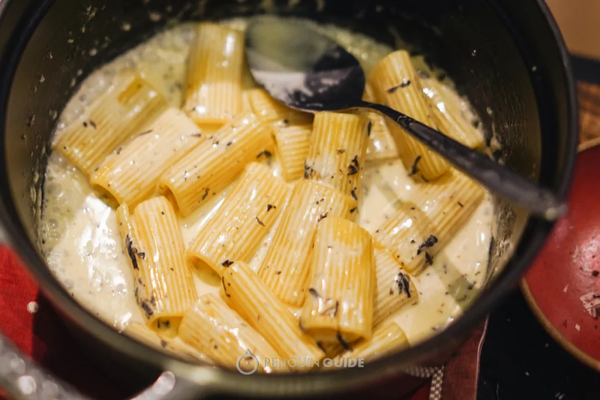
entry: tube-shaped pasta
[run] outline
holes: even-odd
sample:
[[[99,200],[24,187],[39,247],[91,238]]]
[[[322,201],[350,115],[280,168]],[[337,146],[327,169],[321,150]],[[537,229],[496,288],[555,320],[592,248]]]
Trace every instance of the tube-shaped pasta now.
[[[403,330],[394,322],[389,321],[382,324],[375,328],[371,339],[361,341],[352,347],[351,351],[346,351],[334,360],[334,365],[339,365],[338,359],[351,358],[357,359],[362,357],[366,362],[397,351],[409,346],[408,340]]]
[[[263,124],[274,124],[283,126],[296,125],[303,125],[310,124],[313,119],[312,114],[306,113],[291,109],[275,100],[262,89],[251,89],[247,91],[249,102],[253,111]]]
[[[225,271],[222,278],[222,294],[227,304],[235,310],[270,343],[280,356],[286,359],[309,359],[315,361],[320,360],[324,355],[323,351],[318,347],[312,338],[302,332],[295,317],[287,308],[269,289],[246,263],[236,262]],[[310,369],[312,365],[306,363],[297,367],[300,369]]]
[[[144,132],[118,149],[102,163],[92,175],[91,183],[99,192],[108,194],[117,204],[126,202],[129,207],[134,207],[154,192],[160,175],[171,165],[176,162],[204,139],[202,134],[193,122],[181,110],[170,108],[164,112],[153,122],[144,127]]]
[[[179,335],[182,341],[197,350],[207,355],[219,365],[235,369],[239,358],[244,356],[248,351],[256,358],[248,357],[248,362],[257,363],[260,370],[270,374],[274,368],[265,359],[278,359],[279,356],[270,344],[250,326],[215,293],[202,295],[197,302],[184,316],[179,329]],[[254,369],[255,364],[249,365],[240,362],[240,367],[246,367],[250,370]]]
[[[160,95],[146,82],[137,75],[125,75],[120,77],[112,90],[95,101],[83,115],[64,130],[57,135],[53,148],[62,154],[85,174],[89,176],[104,159],[108,155],[122,143],[133,136],[143,131],[143,126],[157,117],[167,106],[166,100]]]
[[[398,152],[396,144],[386,124],[385,118],[374,113],[370,113],[369,118],[371,124],[370,139],[368,143],[366,159],[366,163],[384,161],[398,158]]]
[[[350,343],[363,338],[370,339],[372,332],[372,323],[376,282],[371,235],[357,224],[342,218],[328,218],[319,223],[312,253],[311,277],[309,281],[309,294],[305,300],[299,324],[305,332],[322,342],[331,342]]]
[[[333,358],[341,354],[348,349],[352,349],[352,344],[346,343],[342,345],[339,341],[337,342],[318,342],[319,347],[325,352],[327,358]]]
[[[159,181],[159,192],[169,198],[182,216],[187,215],[214,196],[232,182],[240,174],[247,163],[271,154],[268,150],[273,148],[273,141],[270,132],[270,128],[260,123],[254,114],[248,113],[241,115],[189,152],[162,175]]]
[[[356,202],[347,196],[341,194],[332,189],[311,181],[300,180],[295,185],[289,202],[278,226],[266,255],[258,271],[259,276],[278,298],[288,305],[300,308],[304,302],[306,286],[310,268],[310,254],[318,222],[327,217],[338,217],[349,218],[356,209]]]
[[[479,148],[484,146],[484,139],[482,133],[475,128],[472,124],[463,114],[461,107],[462,100],[458,94],[451,90],[435,79],[429,78],[421,78],[421,84],[424,92],[429,99],[432,106],[433,114],[433,119],[437,124],[441,132],[453,138],[468,147],[473,148]]]
[[[379,114],[374,112],[361,111],[369,120],[371,124],[371,128],[370,132],[366,158],[366,163],[394,159],[398,157],[398,151],[394,140],[386,124],[385,118]],[[377,102],[370,85],[367,84],[365,88],[365,92],[362,99],[369,102]]]
[[[410,276],[407,274],[387,251],[381,249],[375,248],[374,255],[377,284],[375,305],[373,315],[373,325],[376,326],[393,314],[406,304],[418,300],[418,292]]]
[[[432,115],[431,108],[421,90],[417,73],[410,59],[409,52],[402,50],[398,50],[383,58],[376,66],[369,78],[369,83],[378,102],[388,105],[392,108],[398,110],[428,126],[436,128]],[[440,156],[412,137],[392,121],[388,121],[388,126],[396,143],[403,162],[407,169],[412,167],[414,173],[417,167],[421,175],[428,180],[433,180],[447,172],[450,165]]]
[[[249,262],[264,238],[278,218],[283,210],[291,189],[281,180],[273,176],[269,168],[261,164],[253,162],[249,164],[237,183],[233,191],[227,196],[215,215],[201,231],[188,249],[187,254],[191,261],[205,263],[221,276],[226,268],[235,261],[242,261]]]
[[[252,89],[248,90],[245,90],[242,95],[242,110],[240,114],[242,113],[253,112],[252,109],[249,96]]]
[[[168,353],[193,361],[200,361],[209,364],[215,363],[203,353],[199,352],[193,348],[175,339],[159,336],[156,331],[151,330],[148,326],[138,322],[132,322],[127,326],[123,332],[127,335],[132,337],[145,344],[167,352]]]
[[[141,203],[136,207],[133,215],[129,215],[129,208],[125,202],[117,210],[117,216],[125,250],[132,267],[135,280],[135,297],[149,326],[160,333],[170,337],[175,336],[184,313],[197,301],[197,296],[191,268],[185,257],[185,247],[175,211],[167,199],[163,197],[156,197]]]
[[[217,24],[204,22],[197,25],[196,37],[191,47],[188,63],[188,72],[184,106],[183,108],[193,121],[202,128],[218,128],[229,121],[242,111],[242,82],[244,67],[244,38],[242,32]]]
[[[433,263],[433,258],[462,225],[466,223],[484,197],[484,190],[468,177],[458,171],[454,170],[436,182],[419,186],[411,197],[412,203],[403,203],[394,215],[379,228],[374,236],[374,240],[377,247],[386,248],[405,270],[411,273],[420,272],[422,268]]]
[[[304,178],[329,186],[343,194],[350,196],[357,200],[361,186],[360,182],[364,165],[369,129],[368,119],[361,116],[351,114],[326,112],[316,114],[313,125],[313,130],[310,140],[310,146],[305,166]]]
[[[382,249],[374,248],[374,255],[377,286],[375,296],[375,302],[373,314],[373,329],[374,335],[377,335],[380,324],[385,323],[386,319],[397,311],[409,302],[418,301],[418,292],[410,276],[401,269],[400,266],[389,253]],[[352,343],[326,342],[317,342],[325,352],[327,357],[333,358],[353,346]]]
[[[291,182],[302,178],[304,172],[305,162],[309,151],[310,137],[312,130],[312,125],[290,125],[286,126],[279,126],[275,127],[275,133],[276,147],[278,154],[278,158],[281,165],[283,178],[287,181]]]
[[[282,168],[282,174],[285,180],[290,182],[301,178],[304,170],[304,165],[308,152],[310,135],[312,131],[312,114],[305,113],[294,110],[278,102],[271,97],[262,89],[252,89],[247,91],[250,104],[253,111],[262,123],[271,125],[274,130],[278,158]]]
[[[425,213],[414,202],[408,202],[400,205],[393,216],[382,225],[376,232],[374,236],[375,246],[386,249],[390,252],[394,259],[398,261],[402,268],[411,273],[417,274],[429,263],[433,262],[433,252],[438,245],[439,238],[437,231],[433,231],[435,226]],[[428,236],[432,236],[431,240],[427,242]]]

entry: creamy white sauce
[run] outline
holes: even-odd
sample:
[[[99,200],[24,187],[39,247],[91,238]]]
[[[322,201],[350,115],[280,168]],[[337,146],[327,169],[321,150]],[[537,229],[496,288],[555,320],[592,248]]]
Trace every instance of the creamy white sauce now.
[[[133,275],[121,243],[114,210],[103,203],[93,191],[84,175],[66,161],[55,151],[50,157],[44,189],[43,214],[40,221],[40,234],[48,264],[59,280],[76,299],[109,324],[121,330],[131,321],[144,322],[133,294]],[[487,197],[469,222],[435,258],[434,264],[418,276],[413,278],[419,292],[419,301],[404,307],[393,318],[405,331],[411,343],[425,339],[460,315],[480,290],[486,276],[493,215],[491,199]],[[147,80],[176,107],[181,107],[187,54],[194,34],[190,24],[184,24],[160,34],[92,74],[85,82],[63,112],[58,127],[58,131],[77,118],[93,100],[110,88],[116,74],[124,70],[134,70]],[[365,167],[363,182],[363,198],[359,211],[359,223],[372,234],[381,223],[393,213],[395,205],[410,198],[414,185],[401,162],[396,160]],[[360,61],[367,74],[391,49],[364,36],[330,26],[319,26],[321,30],[349,49]],[[229,187],[210,202],[180,222],[184,238],[187,245],[214,214],[231,188]],[[199,294],[218,291],[220,280],[213,271],[195,271],[195,279]],[[259,266],[277,226],[274,226],[250,264],[255,269]],[[244,20],[233,20],[225,23],[244,30]],[[276,176],[281,171],[275,158],[271,164]],[[471,112],[467,102],[464,102],[465,112]],[[248,77],[247,87],[253,83]]]

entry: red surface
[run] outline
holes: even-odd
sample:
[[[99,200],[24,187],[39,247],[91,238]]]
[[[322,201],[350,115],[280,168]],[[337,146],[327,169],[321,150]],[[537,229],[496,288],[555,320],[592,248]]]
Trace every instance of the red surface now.
[[[0,309],[2,313],[0,320],[0,329],[20,350],[29,355],[59,378],[69,382],[90,397],[104,399],[123,399],[126,395],[97,369],[91,360],[87,359],[73,342],[58,316],[49,303],[40,293],[34,281],[28,275],[18,259],[7,247],[0,246]],[[446,378],[456,382],[448,387],[444,400],[462,400],[475,398],[480,345],[484,328],[480,327],[460,352],[459,356],[450,361],[446,371]],[[398,389],[392,380],[387,384],[382,384],[368,390],[371,398],[398,399]],[[429,382],[425,382],[422,386],[402,400],[429,400]],[[40,307],[34,315],[27,310],[28,302],[36,301]],[[364,393],[359,396],[357,392],[356,398],[364,398]],[[345,396],[347,400],[353,396]]]
[[[487,320],[475,329],[471,337],[454,357],[446,366],[444,374],[445,376],[442,387],[443,399],[472,400],[476,400],[477,392],[479,369],[479,363],[482,349],[485,337],[485,332],[487,328]]]
[[[593,291],[600,293],[600,276],[594,277],[591,272],[600,268],[600,146],[582,152],[578,157],[573,187],[569,201],[570,207],[568,213],[557,224],[540,256],[526,275],[525,280],[535,302],[548,321],[565,340],[595,359],[600,361],[600,322],[591,317],[584,308],[579,297]]]
[[[51,306],[39,293],[37,286],[27,273],[16,256],[6,247],[0,245],[0,308],[2,315],[0,319],[0,330],[6,336],[22,351],[30,356],[49,370],[56,376],[70,382],[86,394],[95,398],[110,399],[123,398],[121,391],[114,385],[80,352]],[[39,310],[34,314],[28,312],[27,307],[28,303],[33,301],[38,302]]]

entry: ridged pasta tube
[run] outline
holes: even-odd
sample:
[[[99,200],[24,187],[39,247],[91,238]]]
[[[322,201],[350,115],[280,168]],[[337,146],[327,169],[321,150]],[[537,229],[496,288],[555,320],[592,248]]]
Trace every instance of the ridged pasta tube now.
[[[266,90],[260,89],[251,89],[247,91],[248,95],[248,99],[252,110],[263,123],[268,124],[275,124],[283,126],[296,125],[301,125],[310,124],[313,119],[312,114],[301,112],[290,108],[277,101],[267,94]]]
[[[328,218],[319,223],[315,237],[308,294],[304,303],[300,320],[301,327],[319,342],[333,342],[350,343],[363,338],[371,338],[376,279],[371,235],[357,224],[342,218]]]
[[[360,183],[365,160],[368,137],[369,123],[368,119],[358,115],[328,112],[320,112],[315,117],[308,155],[306,161],[304,177],[307,179],[321,183],[357,200],[361,187]]]
[[[248,165],[231,193],[227,196],[215,215],[200,232],[189,247],[187,252],[188,258],[197,263],[205,263],[220,275],[235,261],[242,261],[249,262],[267,234],[282,212],[291,190],[282,180],[273,176],[269,168],[261,164],[253,162]]]
[[[193,122],[180,110],[173,108],[168,108],[157,119],[144,127],[144,132],[126,144],[119,148],[102,163],[92,175],[91,182],[94,188],[102,193],[106,193],[116,204],[127,203],[130,207],[134,207],[143,200],[153,194],[161,174],[180,159],[205,138]]]
[[[412,63],[409,53],[403,50],[398,50],[388,55],[379,62],[370,76],[368,82],[377,101],[401,112],[432,128],[437,128],[432,118],[432,110],[420,86],[416,70]],[[389,129],[395,141],[402,160],[407,169],[413,169],[418,167],[419,176],[421,175],[427,180],[434,180],[447,172],[450,166],[445,160],[409,134],[392,121],[386,121]]]
[[[282,175],[286,181],[291,182],[302,177],[304,170],[305,161],[307,157],[309,148],[313,117],[311,114],[300,112],[287,107],[272,98],[262,89],[252,89],[247,91],[249,102],[253,111],[261,121],[262,123],[272,125],[274,132],[278,159],[282,168]]]
[[[411,278],[400,266],[388,252],[382,249],[375,248],[374,253],[375,266],[377,286],[375,303],[373,317],[373,325],[376,326],[392,315],[409,302],[413,302],[418,300],[418,292]]]
[[[404,203],[376,232],[374,239],[377,247],[387,249],[404,270],[410,273],[420,272],[424,267],[433,263],[433,258],[445,244],[449,241],[459,228],[465,224],[483,199],[485,192],[480,186],[459,171],[453,169],[453,171],[434,183],[420,185],[411,196],[411,203]]]
[[[244,67],[244,36],[242,32],[217,24],[204,22],[197,25],[195,39],[191,47],[188,61],[187,84],[185,92],[184,110],[200,128],[217,129],[232,119],[242,111],[242,82]]]
[[[275,233],[272,242],[258,271],[259,276],[270,290],[287,305],[298,307],[302,306],[306,293],[307,280],[309,276],[311,250],[318,223],[323,219],[337,217],[350,218],[356,210],[355,201],[349,197],[341,194],[332,189],[315,182],[300,179],[295,185],[290,199]]]
[[[223,127],[189,152],[162,175],[159,181],[159,192],[169,198],[182,216],[186,216],[209,200],[231,183],[243,170],[246,164],[271,155],[273,144],[270,128],[260,123],[254,114],[248,113],[241,115]]]
[[[352,358],[358,359],[361,358],[365,361],[373,360],[398,351],[409,346],[408,340],[403,330],[395,323],[390,321],[379,325],[374,331],[371,340],[363,340],[359,342],[350,349],[334,359],[333,364],[341,364],[336,360]]]
[[[278,157],[282,170],[282,175],[286,181],[291,182],[302,178],[305,170],[305,162],[308,155],[310,143],[310,138],[312,130],[312,125],[290,125],[288,126],[280,126],[275,128],[275,138]]]
[[[367,150],[366,159],[366,163],[382,161],[398,158],[398,151],[394,140],[386,124],[386,118],[377,113],[365,111],[360,112],[369,119],[371,125]],[[371,87],[367,84],[365,88],[365,92],[362,99],[369,102],[377,102],[377,100],[374,96]]]
[[[484,139],[482,133],[474,127],[470,121],[466,119],[461,110],[461,104],[462,99],[454,92],[436,80],[431,78],[421,78],[421,85],[432,106],[433,114],[434,119],[441,132],[453,138],[468,147],[473,148],[479,148],[484,146]]]
[[[287,308],[269,289],[246,263],[236,262],[223,273],[221,294],[229,306],[235,310],[259,333],[266,339],[283,359],[302,359],[315,362],[324,357],[324,353],[316,344],[312,338],[302,332],[295,317]],[[310,361],[297,366],[299,370],[310,369],[314,366]]]
[[[131,322],[125,329],[123,333],[145,344],[179,357],[193,361],[200,361],[206,364],[214,364],[214,362],[205,354],[198,351],[182,342],[172,338],[162,337],[155,331],[150,329],[147,325],[137,322]]]
[[[81,170],[88,177],[102,161],[121,144],[137,134],[142,133],[145,125],[158,117],[167,106],[166,100],[159,94],[145,81],[137,75],[125,74],[119,77],[113,89],[95,101],[83,115],[64,130],[58,133],[52,148],[65,156],[70,162]]]
[[[198,299],[190,266],[185,257],[185,247],[177,218],[172,206],[165,197],[157,197],[140,203],[135,209],[131,216],[126,202],[117,209],[119,228],[123,241],[125,250],[133,270],[136,299],[149,326],[163,335],[171,337],[176,336],[182,316]]]
[[[266,373],[273,372],[273,367],[265,359],[278,359],[279,356],[270,344],[233,310],[215,293],[202,295],[197,302],[184,316],[179,329],[179,335],[182,341],[197,350],[207,355],[219,365],[231,368],[236,368],[239,358],[250,352],[256,358],[248,357],[249,365],[240,361],[239,366],[251,370],[255,367],[254,363],[258,363],[259,369]]]

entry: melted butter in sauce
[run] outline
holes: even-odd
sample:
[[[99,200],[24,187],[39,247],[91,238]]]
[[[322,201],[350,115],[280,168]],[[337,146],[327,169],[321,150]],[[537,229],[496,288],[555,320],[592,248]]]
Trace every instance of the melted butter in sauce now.
[[[43,215],[40,224],[43,247],[49,266],[68,291],[85,306],[108,323],[122,330],[130,321],[144,322],[133,294],[133,276],[121,243],[114,210],[104,204],[94,193],[85,177],[55,152],[50,156],[44,189]],[[405,331],[411,343],[423,340],[455,319],[474,298],[483,285],[486,275],[493,216],[491,200],[487,197],[469,222],[435,258],[434,264],[413,280],[419,291],[419,301],[404,307],[393,318]],[[117,73],[126,70],[135,70],[169,100],[170,106],[181,107],[187,55],[194,34],[191,24],[184,24],[158,35],[95,72],[87,79],[61,115],[58,131],[77,118],[92,101],[110,88]],[[393,211],[397,202],[409,199],[414,185],[401,162],[397,160],[365,167],[363,183],[363,197],[359,212],[359,223],[372,234]],[[364,36],[330,26],[319,26],[320,30],[338,41],[359,59],[367,74],[382,57],[393,50]],[[179,222],[187,245],[216,212],[226,195],[231,190],[231,186],[194,213]],[[196,271],[195,280],[199,294],[219,291],[220,280],[213,271]],[[258,268],[270,243],[276,224],[250,263],[254,269]],[[225,22],[230,26],[244,30],[245,22],[240,19]],[[280,174],[279,165],[275,157],[270,164],[276,176]],[[246,86],[252,86],[252,79],[246,79]],[[465,109],[469,110],[468,103],[462,102]]]

